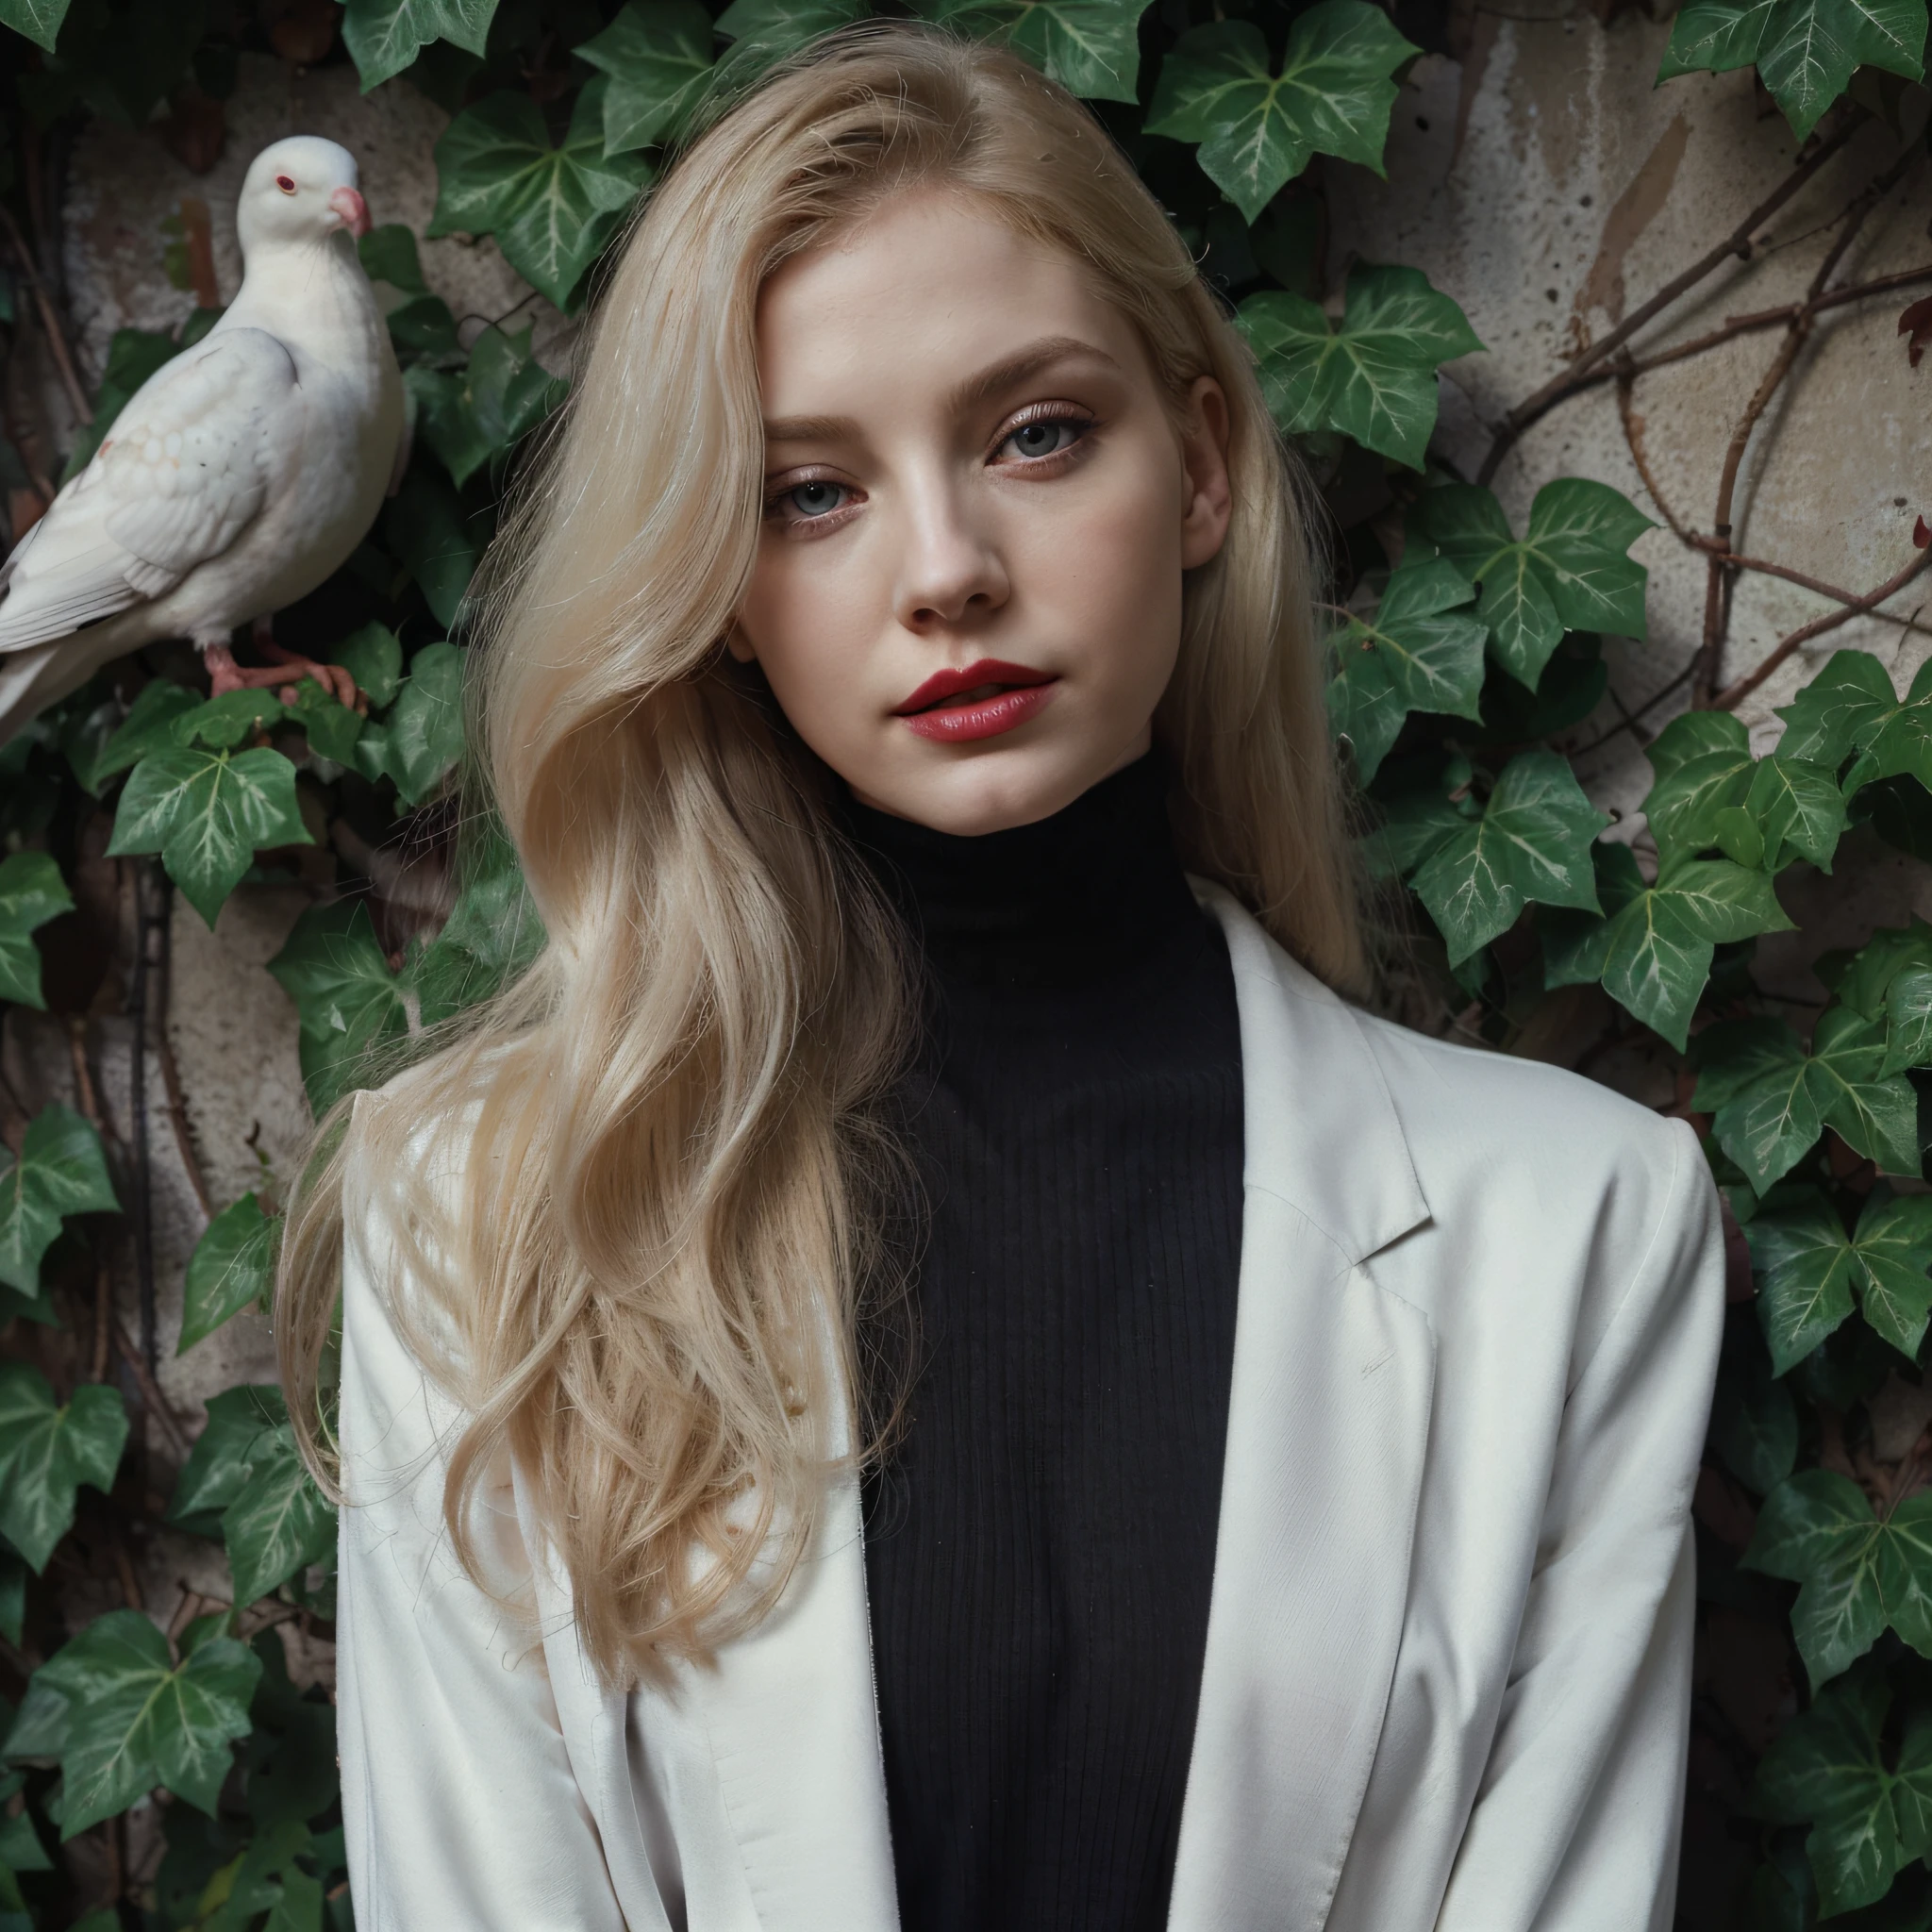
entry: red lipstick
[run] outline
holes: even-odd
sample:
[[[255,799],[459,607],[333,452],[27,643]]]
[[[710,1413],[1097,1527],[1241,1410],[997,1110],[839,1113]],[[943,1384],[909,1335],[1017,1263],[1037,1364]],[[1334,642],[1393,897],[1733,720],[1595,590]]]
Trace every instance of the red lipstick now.
[[[1059,679],[1054,675],[1000,660],[983,659],[962,668],[941,670],[923,683],[894,712],[921,736],[941,741],[965,741],[991,737],[1011,729],[1037,714],[1049,701]]]

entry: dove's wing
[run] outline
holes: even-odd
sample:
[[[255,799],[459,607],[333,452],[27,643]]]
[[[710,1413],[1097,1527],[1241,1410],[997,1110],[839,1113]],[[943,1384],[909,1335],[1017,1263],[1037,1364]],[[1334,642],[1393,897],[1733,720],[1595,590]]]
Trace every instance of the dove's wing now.
[[[0,568],[0,653],[25,649],[172,590],[191,570],[227,549],[264,505],[275,441],[296,401],[296,370],[285,345],[261,329],[223,330],[163,366],[130,399],[101,448]]]

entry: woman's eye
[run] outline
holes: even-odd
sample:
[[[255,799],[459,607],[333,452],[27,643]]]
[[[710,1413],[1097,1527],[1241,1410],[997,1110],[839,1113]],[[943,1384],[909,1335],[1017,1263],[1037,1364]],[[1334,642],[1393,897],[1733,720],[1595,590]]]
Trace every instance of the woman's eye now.
[[[1000,446],[1002,453],[1010,450],[1024,459],[1038,459],[1061,453],[1078,441],[1091,425],[1084,418],[1057,417],[1029,422],[1009,432]]]
[[[815,479],[799,484],[780,492],[771,500],[771,512],[785,521],[810,521],[822,518],[844,506],[842,499],[848,493],[846,486],[830,481]]]

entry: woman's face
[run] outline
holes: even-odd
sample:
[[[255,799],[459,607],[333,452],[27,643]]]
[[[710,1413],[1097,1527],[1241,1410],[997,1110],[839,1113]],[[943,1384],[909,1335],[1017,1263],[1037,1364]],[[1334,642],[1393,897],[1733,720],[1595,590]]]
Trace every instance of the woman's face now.
[[[1066,257],[1019,237],[961,198],[925,190],[897,196],[860,227],[787,263],[764,286],[756,322],[766,438],[766,509],[754,575],[729,644],[741,659],[757,658],[791,724],[864,803],[951,833],[980,834],[1044,818],[1149,747],[1151,716],[1175,665],[1184,572],[1218,552],[1229,519],[1225,398],[1211,377],[1194,382],[1189,425],[1177,430],[1134,325],[1092,291]]]

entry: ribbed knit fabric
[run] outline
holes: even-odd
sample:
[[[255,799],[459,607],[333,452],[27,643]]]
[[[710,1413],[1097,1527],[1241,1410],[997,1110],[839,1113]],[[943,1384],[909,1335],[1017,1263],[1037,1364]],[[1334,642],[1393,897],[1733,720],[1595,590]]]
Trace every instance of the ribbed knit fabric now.
[[[921,1362],[908,1434],[867,1494],[869,1593],[893,1848],[904,1932],[1134,1932],[1164,1926],[1204,1653],[1231,1372],[1241,1228],[1242,1144],[1240,1044],[1231,970],[1218,926],[1194,904],[1171,842],[1159,759],[1151,756],[1109,777],[1049,821],[979,839],[955,838],[848,805],[850,829],[921,935],[933,990],[924,1057],[903,1089],[904,1118],[931,1209],[915,1277]]]

